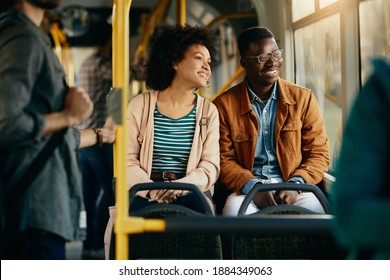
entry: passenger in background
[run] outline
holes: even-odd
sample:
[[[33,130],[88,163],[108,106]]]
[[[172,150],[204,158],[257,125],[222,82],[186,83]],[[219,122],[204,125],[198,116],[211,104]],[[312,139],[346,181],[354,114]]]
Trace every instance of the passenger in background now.
[[[207,132],[202,136],[202,112],[205,107],[206,100],[195,93],[196,88],[206,87],[211,74],[211,66],[216,58],[216,49],[217,39],[213,32],[203,27],[187,25],[183,26],[164,26],[157,28],[151,39],[149,55],[145,70],[146,85],[150,90],[150,100],[145,133],[143,140],[140,144],[138,138],[141,128],[141,122],[145,106],[143,93],[132,99],[128,108],[128,189],[138,183],[157,181],[165,181],[189,183],[195,184],[204,192],[208,191],[215,183],[219,175],[219,125],[218,112],[214,104],[209,103],[209,108],[207,114]],[[202,205],[194,194],[179,190],[153,190],[140,192],[130,207],[133,211],[154,203],[173,203],[183,205],[200,212],[204,212]]]
[[[283,63],[283,50],[279,48],[271,31],[263,27],[252,27],[242,32],[238,38],[238,45],[241,57],[240,62],[246,73],[246,77],[242,82],[223,93],[214,100],[220,115],[220,136],[221,170],[220,179],[230,192],[223,210],[223,215],[236,215],[243,200],[255,183],[278,183],[283,182],[317,184],[322,180],[329,164],[329,146],[323,118],[316,99],[312,91],[279,78],[279,70]],[[298,191],[282,191],[276,192],[270,191],[257,193],[248,208],[247,213],[253,213],[263,208],[279,204],[291,204],[303,207],[318,213],[325,213],[318,199],[311,193],[302,193]]]
[[[59,4],[59,0],[11,0],[6,3],[12,8],[0,14],[0,150],[1,154],[0,169],[0,179],[2,195],[8,197],[17,190],[13,188],[21,175],[28,177],[34,174],[23,174],[51,137],[60,135],[59,141],[55,142],[56,148],[48,157],[40,172],[13,205],[6,198],[3,206],[8,214],[12,210],[12,215],[6,215],[6,223],[1,236],[1,259],[65,259],[66,255],[65,248],[66,242],[83,238],[83,204],[81,178],[77,160],[76,149],[97,144],[98,140],[105,143],[113,143],[115,135],[115,125],[110,121],[102,128],[99,139],[93,129],[79,130],[72,127],[91,116],[93,105],[85,90],[76,87],[70,88],[65,84],[65,75],[58,59],[51,48],[50,40],[40,27],[46,9],[56,8]],[[2,0],[3,9],[6,1]],[[15,223],[15,228],[9,226]],[[64,131],[63,136],[58,132]]]
[[[342,245],[350,249],[350,258],[377,259],[390,259],[390,181],[389,177],[390,167],[390,116],[389,112],[390,104],[390,65],[388,61],[377,59],[374,63],[374,71],[361,90],[354,103],[344,129],[340,155],[336,170],[336,182],[331,185],[331,198],[333,202],[335,219],[334,227],[337,238]]]
[[[115,203],[115,196],[112,184],[113,176],[113,144],[105,144],[92,146],[78,151],[78,155],[80,167],[82,173],[84,201],[87,214],[87,236],[83,243],[83,248],[82,257],[86,259],[103,258],[104,236],[105,229],[109,218],[108,211],[108,207]],[[96,49],[81,65],[78,78],[78,85],[83,88],[89,95],[94,105],[94,109],[91,116],[77,127],[80,129],[94,128],[103,126],[108,116],[107,111],[107,103],[106,98],[112,86],[112,26],[107,22],[103,22],[97,27],[99,30],[99,35]]]

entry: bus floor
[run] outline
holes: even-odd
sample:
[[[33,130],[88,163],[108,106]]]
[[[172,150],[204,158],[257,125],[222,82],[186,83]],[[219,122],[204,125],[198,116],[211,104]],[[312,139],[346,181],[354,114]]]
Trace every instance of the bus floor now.
[[[78,241],[74,242],[70,242],[66,244],[66,259],[69,260],[87,260],[85,259],[94,260],[104,260],[105,258],[104,254],[104,250],[100,250],[96,252],[93,252],[93,255],[83,256],[82,247],[83,243],[81,241]]]

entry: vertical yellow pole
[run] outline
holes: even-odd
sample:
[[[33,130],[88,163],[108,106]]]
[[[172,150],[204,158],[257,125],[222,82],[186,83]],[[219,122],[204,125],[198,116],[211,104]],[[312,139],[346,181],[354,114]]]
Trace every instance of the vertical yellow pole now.
[[[186,23],[186,0],[177,0],[177,15],[176,20],[178,24],[183,25]]]
[[[131,4],[131,0],[114,0],[113,11],[113,87],[118,88],[122,90],[121,118],[121,122],[118,126],[116,136],[114,155],[114,166],[116,181],[116,194],[117,216],[115,225],[116,241],[116,259],[124,260],[128,258],[128,235],[126,232],[117,230],[118,224],[125,223],[128,213],[128,204],[129,204],[127,192],[127,174],[126,170],[127,140],[126,111],[128,99],[129,83],[129,11]]]

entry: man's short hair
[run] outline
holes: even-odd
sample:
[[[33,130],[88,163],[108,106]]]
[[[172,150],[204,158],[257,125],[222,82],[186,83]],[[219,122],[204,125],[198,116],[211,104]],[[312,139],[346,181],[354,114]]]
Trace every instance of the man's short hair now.
[[[251,43],[258,40],[269,38],[274,38],[274,36],[272,32],[267,28],[265,27],[255,26],[247,29],[241,32],[238,37],[238,47],[241,55],[244,55],[243,54],[248,47],[250,43]]]

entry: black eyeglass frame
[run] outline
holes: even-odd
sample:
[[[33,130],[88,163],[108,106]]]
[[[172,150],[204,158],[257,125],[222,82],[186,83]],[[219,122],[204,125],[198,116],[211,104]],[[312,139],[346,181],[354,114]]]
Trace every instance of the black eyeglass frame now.
[[[279,61],[282,57],[284,50],[285,49],[276,49],[270,53],[260,53],[259,55],[255,56],[244,56],[244,58],[257,58],[258,62],[261,64],[265,63],[271,58],[275,61]],[[260,57],[266,55],[267,55],[266,59],[263,61],[260,60]],[[280,57],[274,57],[274,54],[279,53],[280,51]]]

